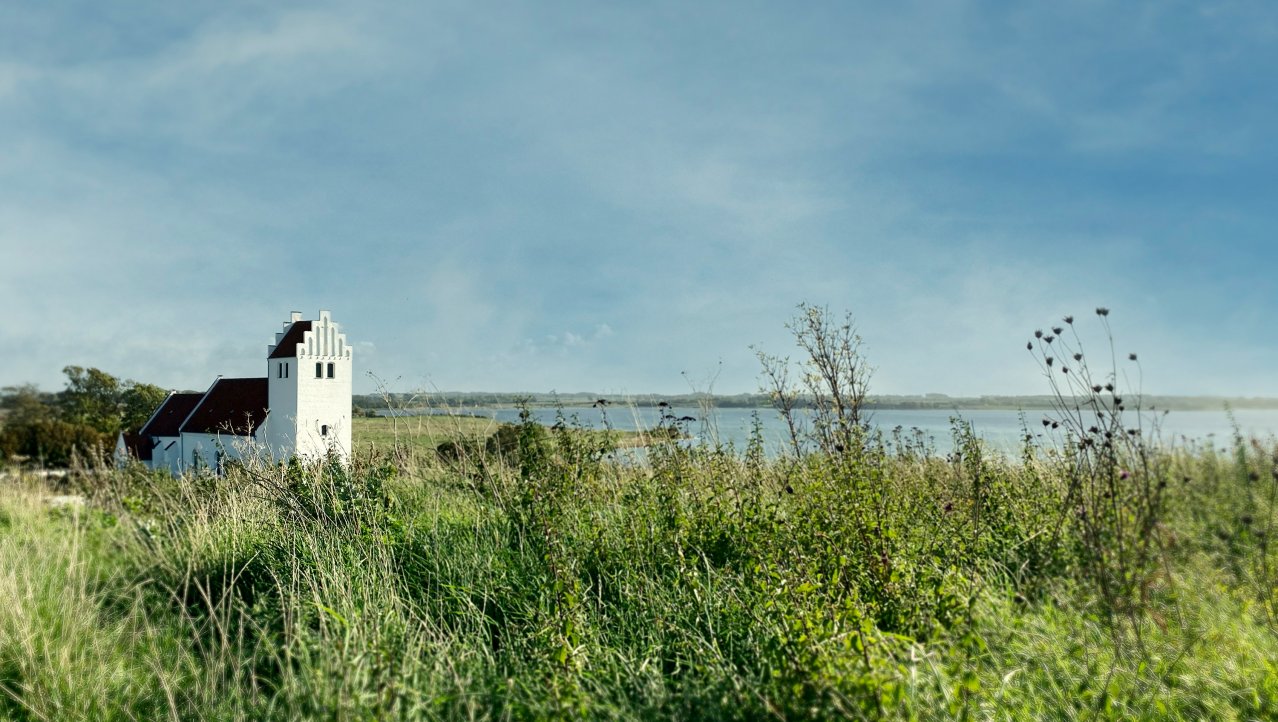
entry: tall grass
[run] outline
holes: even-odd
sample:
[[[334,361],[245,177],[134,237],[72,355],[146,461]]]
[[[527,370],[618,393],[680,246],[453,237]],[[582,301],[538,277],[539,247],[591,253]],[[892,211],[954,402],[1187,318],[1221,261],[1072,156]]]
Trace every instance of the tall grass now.
[[[881,718],[1261,718],[1278,713],[1278,636],[1269,534],[1273,521],[1274,443],[1243,441],[1228,455],[1209,447],[1158,451],[1168,487],[1158,576],[1143,581],[1144,606],[1118,631],[1107,621],[1105,594],[1089,581],[1089,544],[1076,524],[1056,530],[1073,481],[1054,461],[993,456],[960,424],[951,457],[924,456],[871,442],[857,456],[817,454],[772,459],[672,444],[652,449],[646,465],[613,463],[604,452],[529,424],[507,458],[430,464],[403,474],[379,459],[358,459],[354,466],[262,467],[174,479],[133,469],[82,472],[88,506],[50,509],[39,483],[7,483],[0,497],[0,719],[196,719]]]

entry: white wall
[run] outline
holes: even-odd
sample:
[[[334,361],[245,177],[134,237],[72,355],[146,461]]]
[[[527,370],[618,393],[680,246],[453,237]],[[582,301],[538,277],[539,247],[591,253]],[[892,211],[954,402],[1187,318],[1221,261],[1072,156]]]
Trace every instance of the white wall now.
[[[182,452],[179,467],[184,470],[192,469],[196,453],[200,457],[205,468],[216,470],[220,452],[222,462],[251,459],[256,460],[270,458],[270,451],[265,444],[252,437],[226,434],[183,432],[181,446]]]
[[[155,437],[159,443],[152,449],[152,460],[149,468],[156,469],[167,469],[175,475],[181,473],[181,458],[182,446],[180,437]],[[172,444],[171,448],[166,448]]]

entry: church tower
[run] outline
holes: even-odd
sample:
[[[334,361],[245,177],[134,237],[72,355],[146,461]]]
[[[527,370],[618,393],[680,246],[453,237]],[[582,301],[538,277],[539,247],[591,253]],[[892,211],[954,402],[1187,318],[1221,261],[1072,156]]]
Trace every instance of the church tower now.
[[[331,452],[348,461],[352,450],[351,429],[352,393],[352,351],[338,325],[331,320],[329,311],[321,310],[317,320],[303,320],[301,312],[294,312],[268,348],[267,363],[269,414],[266,425],[266,437],[274,457],[283,459],[294,455],[307,459],[322,458]]]

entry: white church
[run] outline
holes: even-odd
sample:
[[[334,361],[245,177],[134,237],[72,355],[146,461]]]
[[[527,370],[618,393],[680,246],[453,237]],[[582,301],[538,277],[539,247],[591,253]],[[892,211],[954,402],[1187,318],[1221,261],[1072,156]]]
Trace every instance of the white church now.
[[[217,378],[204,393],[171,393],[136,435],[120,435],[115,452],[120,458],[134,457],[152,469],[169,469],[175,474],[200,466],[220,471],[225,461],[254,459],[279,462],[294,457],[309,461],[335,455],[346,461],[351,454],[352,349],[328,311],[321,310],[316,320],[303,320],[301,312],[293,312],[266,352],[267,376],[254,378]]]

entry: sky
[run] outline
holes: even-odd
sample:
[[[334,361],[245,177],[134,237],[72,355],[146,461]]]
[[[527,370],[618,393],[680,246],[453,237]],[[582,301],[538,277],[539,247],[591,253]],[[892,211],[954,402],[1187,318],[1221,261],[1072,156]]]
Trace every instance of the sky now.
[[[639,393],[752,392],[760,385],[754,348],[783,356],[797,353],[785,325],[801,302],[854,316],[877,394],[1040,394],[1048,387],[1024,344],[1033,332],[1074,313],[1091,349],[1105,342],[1092,309],[1107,306],[1118,353],[1140,352],[1145,392],[1278,397],[1278,82],[1278,7],[1271,2],[808,2],[237,2],[61,2],[0,4],[0,382],[60,389],[68,363],[177,389],[204,389],[215,376],[264,376],[266,347],[292,311],[331,310],[355,348],[356,389]]]

